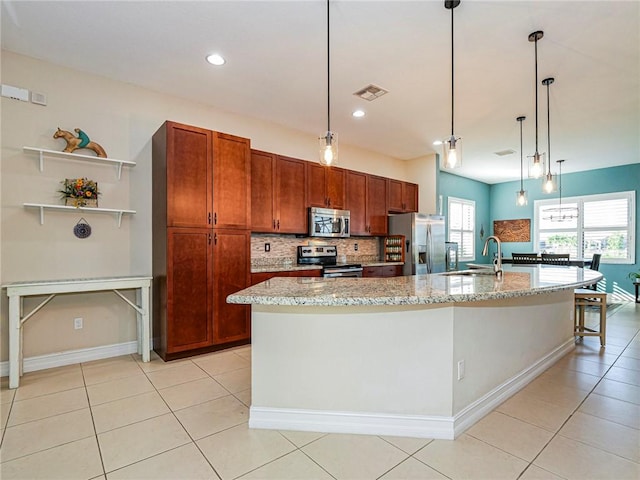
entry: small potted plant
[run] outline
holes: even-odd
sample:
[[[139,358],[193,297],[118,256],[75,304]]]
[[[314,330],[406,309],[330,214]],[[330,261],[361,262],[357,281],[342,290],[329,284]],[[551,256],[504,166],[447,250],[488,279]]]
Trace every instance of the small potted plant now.
[[[640,283],[640,271],[636,272],[632,272],[628,274],[628,278],[632,279],[632,282],[635,283]]]
[[[99,194],[97,182],[84,178],[78,178],[76,179],[65,179],[62,183],[64,188],[58,192],[61,193],[61,198],[65,200],[65,205],[77,207],[98,207],[98,196]]]

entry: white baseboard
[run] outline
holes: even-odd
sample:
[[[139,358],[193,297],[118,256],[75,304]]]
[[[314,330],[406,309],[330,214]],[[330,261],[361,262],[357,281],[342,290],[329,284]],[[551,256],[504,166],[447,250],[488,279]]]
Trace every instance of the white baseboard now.
[[[453,439],[494,409],[509,397],[516,393],[572,349],[576,343],[572,337],[562,345],[539,360],[535,364],[519,373],[468,406],[454,417],[355,412],[325,411],[251,406],[250,411],[249,428],[304,431],[398,436],[443,439]]]
[[[129,354],[137,353],[138,349],[138,345],[137,340],[123,343],[67,351],[25,358],[23,362],[23,372],[28,372],[63,366]],[[0,376],[9,376],[9,361],[0,362]]]
[[[342,433],[397,436],[448,439],[453,439],[454,425],[454,419],[450,417],[407,415],[351,412],[319,411],[256,407],[252,406],[250,410],[249,428]]]
[[[479,399],[467,406],[455,416],[455,435],[456,437],[493,410],[499,405],[523,388],[539,375],[555,363],[566,354],[575,348],[575,338],[572,336],[571,338],[551,352],[540,359],[531,366],[522,371],[495,388]]]

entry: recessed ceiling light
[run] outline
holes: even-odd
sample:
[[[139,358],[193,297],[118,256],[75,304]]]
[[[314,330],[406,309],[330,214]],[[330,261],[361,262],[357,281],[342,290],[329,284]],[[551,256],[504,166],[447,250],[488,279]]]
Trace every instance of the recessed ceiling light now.
[[[356,118],[360,118],[365,116],[367,114],[362,110],[356,110],[352,112],[352,116]]]
[[[221,55],[217,54],[211,54],[206,57],[206,59],[210,64],[218,66],[225,64],[225,60]]]

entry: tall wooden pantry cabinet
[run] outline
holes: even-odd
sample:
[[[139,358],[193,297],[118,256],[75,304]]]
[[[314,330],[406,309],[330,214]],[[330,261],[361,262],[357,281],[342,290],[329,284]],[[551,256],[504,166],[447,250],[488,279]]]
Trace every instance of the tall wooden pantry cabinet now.
[[[248,342],[250,338],[250,306],[226,304],[227,295],[250,286],[251,160],[249,139],[167,121],[155,133],[152,140],[153,169],[152,222],[153,246],[153,327],[154,349],[164,360],[168,360]]]

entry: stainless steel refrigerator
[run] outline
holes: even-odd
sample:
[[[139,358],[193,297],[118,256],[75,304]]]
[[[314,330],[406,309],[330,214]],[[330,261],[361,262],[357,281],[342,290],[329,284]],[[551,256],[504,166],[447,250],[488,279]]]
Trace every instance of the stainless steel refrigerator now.
[[[442,272],[446,271],[445,238],[445,227],[444,216],[418,213],[408,213],[389,216],[389,235],[405,235],[405,261],[402,275],[417,275]]]

